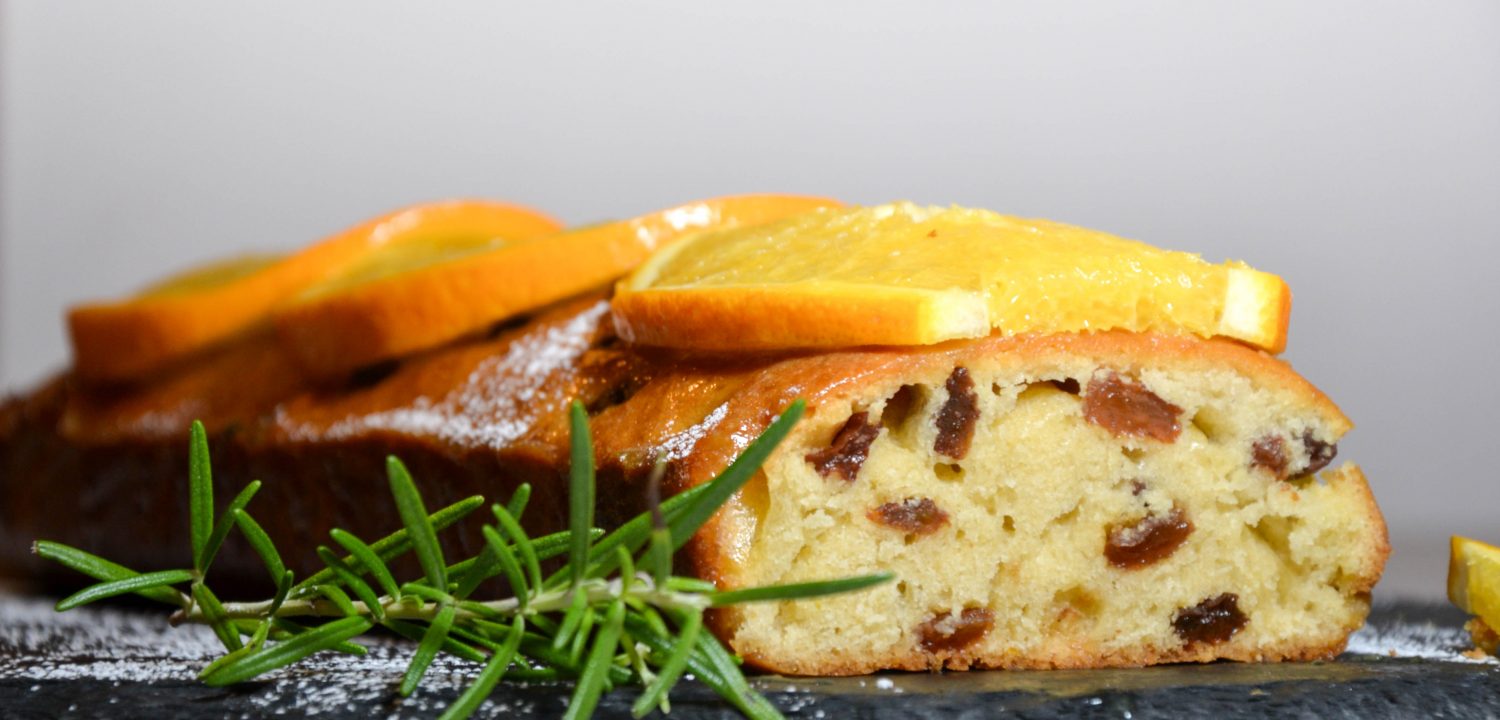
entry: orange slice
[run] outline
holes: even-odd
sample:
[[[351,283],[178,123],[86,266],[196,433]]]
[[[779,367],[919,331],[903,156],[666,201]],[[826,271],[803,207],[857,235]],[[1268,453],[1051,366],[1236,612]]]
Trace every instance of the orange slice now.
[[[1275,353],[1284,349],[1291,296],[1282,279],[1238,263],[1212,265],[1191,254],[1167,251],[1100,232],[1042,220],[1025,220],[982,210],[929,208],[902,203],[872,207],[824,210],[753,228],[701,234],[660,252],[619,285],[612,305],[616,327],[624,339],[644,344],[719,350],[745,350],[873,345],[922,345],[992,333],[1063,332],[1115,329],[1172,332],[1233,338]]]
[[[1491,628],[1500,628],[1500,548],[1469,538],[1453,536],[1451,540],[1451,551],[1448,578],[1448,597],[1455,605],[1466,612],[1476,616]]]
[[[123,381],[151,373],[203,347],[226,338],[264,318],[273,305],[336,272],[372,250],[430,242],[435,238],[505,238],[523,240],[553,233],[562,227],[557,221],[534,210],[516,205],[486,201],[466,200],[419,205],[381,216],[283,258],[254,257],[209,265],[166,280],[127,300],[80,305],[71,309],[68,318],[77,376],[88,381]]]
[[[595,225],[541,239],[464,244],[443,243],[407,244],[393,252],[373,253],[338,276],[308,290],[275,313],[279,334],[311,374],[328,377],[447,342],[513,316],[614,281],[646,259],[652,252],[681,237],[710,228],[730,228],[757,224],[838,204],[830,199],[787,195],[744,195],[694,202],[626,220]]]

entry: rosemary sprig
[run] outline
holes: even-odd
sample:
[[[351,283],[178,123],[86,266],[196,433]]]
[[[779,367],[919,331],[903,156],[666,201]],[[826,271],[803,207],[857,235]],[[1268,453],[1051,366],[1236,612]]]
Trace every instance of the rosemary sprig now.
[[[716,479],[658,503],[661,464],[651,476],[650,510],[607,534],[594,527],[595,477],[587,417],[580,403],[570,405],[569,530],[538,538],[529,537],[520,523],[532,490],[523,484],[506,503],[489,505],[495,522],[482,525],[483,548],[478,555],[448,565],[436,534],[485,505],[483,497],[471,497],[429,514],[415,482],[398,458],[387,458],[387,478],[403,527],[370,544],[341,528],[330,531],[330,543],[314,550],[324,568],[296,583],[276,546],[246,509],[261,483],[249,483],[215,520],[207,433],[199,422],[192,425],[189,444],[191,568],[141,573],[66,545],[38,540],[34,552],[101,581],[57,603],[59,611],[130,592],[176,607],[172,620],[210,625],[227,650],[199,675],[211,687],[243,682],[326,650],[362,654],[365,648],[350,641],[378,626],[417,641],[417,649],[397,688],[402,695],[413,693],[440,652],[483,666],[475,680],[441,717],[465,718],[479,708],[500,681],[575,679],[566,718],[588,718],[604,692],[629,681],[645,688],[631,708],[636,717],[668,708],[668,692],[689,671],[750,718],[779,718],[778,710],[749,686],[734,658],[704,626],[704,610],[745,602],[785,601],[859,590],[891,579],[890,574],[724,591],[705,581],[672,575],[670,557],[750,479],[802,415],[803,402],[794,402]],[[271,600],[221,603],[205,581],[214,557],[235,527],[262,560],[277,590]],[[399,583],[387,563],[410,552],[416,556],[423,577]],[[486,601],[470,596],[493,577],[503,579],[512,595]],[[566,565],[544,577],[541,561],[566,555]],[[325,619],[312,626],[295,623],[293,616]]]

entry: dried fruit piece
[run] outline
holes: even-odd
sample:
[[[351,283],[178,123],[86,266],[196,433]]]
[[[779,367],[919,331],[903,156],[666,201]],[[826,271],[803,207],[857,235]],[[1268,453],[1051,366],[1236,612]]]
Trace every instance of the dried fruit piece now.
[[[967,369],[961,366],[956,367],[944,385],[949,396],[935,417],[937,432],[934,448],[938,453],[954,459],[961,459],[967,454],[970,447],[979,413],[977,395],[974,390],[974,382]]]
[[[985,608],[966,608],[956,617],[950,612],[943,613],[920,625],[917,630],[920,643],[923,649],[929,652],[939,652],[959,650],[972,644],[983,638],[993,626],[994,621],[993,612]]]
[[[948,523],[949,516],[929,498],[908,498],[900,502],[886,503],[870,511],[866,516],[873,521],[909,533],[920,535],[926,535],[936,531]]]
[[[1132,524],[1121,527],[1113,527],[1108,531],[1105,552],[1106,559],[1116,567],[1131,569],[1147,566],[1168,557],[1180,547],[1193,532],[1194,527],[1181,510],[1174,506],[1170,512],[1165,514],[1151,514]]]
[[[1174,616],[1172,623],[1175,632],[1186,643],[1218,643],[1227,641],[1246,624],[1247,618],[1238,607],[1236,594],[1224,593],[1204,600],[1194,606],[1180,609]]]
[[[1078,379],[1069,377],[1062,380],[1054,380],[1050,381],[1051,385],[1058,390],[1071,395],[1078,395],[1082,389]]]
[[[1302,436],[1303,443],[1309,458],[1308,465],[1297,474],[1311,474],[1323,469],[1334,459],[1337,453],[1337,445],[1333,443],[1326,443],[1314,437],[1312,431],[1308,430]]]
[[[853,414],[836,435],[828,448],[808,453],[805,458],[821,476],[826,477],[836,474],[847,482],[854,480],[867,456],[869,448],[880,432],[880,426],[868,423],[868,412],[862,411]]]
[[[1285,448],[1283,439],[1278,435],[1268,435],[1254,442],[1251,449],[1251,465],[1268,471],[1278,478],[1285,477],[1289,459]]]
[[[1091,379],[1084,400],[1084,415],[1087,420],[1118,436],[1146,437],[1169,443],[1175,441],[1182,430],[1178,418],[1183,410],[1158,396],[1140,383],[1112,372]]]

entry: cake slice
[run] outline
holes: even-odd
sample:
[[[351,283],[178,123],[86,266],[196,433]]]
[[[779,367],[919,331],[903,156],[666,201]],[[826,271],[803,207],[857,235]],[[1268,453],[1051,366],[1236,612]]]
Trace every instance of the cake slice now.
[[[711,414],[712,427],[683,460],[688,484],[708,477],[772,412],[798,394],[809,398],[808,417],[757,478],[699,539],[692,552],[699,572],[727,588],[800,581],[878,571],[894,572],[899,581],[862,593],[801,602],[738,607],[721,613],[716,629],[756,666],[789,674],[857,674],[883,669],[1073,668],[1216,660],[1304,660],[1334,656],[1363,621],[1388,551],[1385,525],[1359,469],[1350,463],[1324,473],[1350,423],[1327,398],[1277,359],[1228,341],[1117,332],[992,338],[917,351],[862,351],[805,357],[767,367]],[[646,388],[636,401],[646,403],[670,387]]]

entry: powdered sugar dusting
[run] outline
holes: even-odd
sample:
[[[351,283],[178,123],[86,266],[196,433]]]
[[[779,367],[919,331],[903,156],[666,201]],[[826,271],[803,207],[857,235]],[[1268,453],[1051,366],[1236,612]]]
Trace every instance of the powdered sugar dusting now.
[[[1471,657],[1464,653],[1473,647],[1469,634],[1460,627],[1446,627],[1427,622],[1415,623],[1367,624],[1351,636],[1345,651],[1350,653],[1422,659],[1462,663],[1497,663],[1494,657]]]
[[[544,332],[517,337],[504,354],[483,359],[462,383],[439,401],[420,396],[408,406],[340,420],[319,434],[321,438],[348,438],[376,430],[434,437],[457,445],[501,449],[525,434],[536,420],[536,409],[548,405],[547,400],[562,400],[540,396],[553,373],[572,367],[580,355],[586,351],[603,315],[609,310],[607,302],[599,302],[561,324],[546,328]]]
[[[687,456],[700,440],[704,437],[724,419],[728,410],[728,403],[718,406],[700,422],[666,439],[660,446],[665,460],[676,460]]]
[[[210,629],[200,626],[170,627],[165,606],[160,612],[91,607],[57,614],[48,600],[0,595],[0,677],[42,682],[86,679],[118,683],[192,683],[206,664],[225,653]],[[249,699],[269,714],[297,716],[333,713],[344,714],[395,700],[393,695],[415,647],[412,643],[381,637],[358,639],[370,652],[360,657],[325,652],[262,677],[266,682]],[[476,677],[481,666],[441,654],[434,662],[417,694],[400,702],[400,715],[433,716]],[[494,703],[486,710],[526,712],[525,702],[511,699],[507,708]]]

